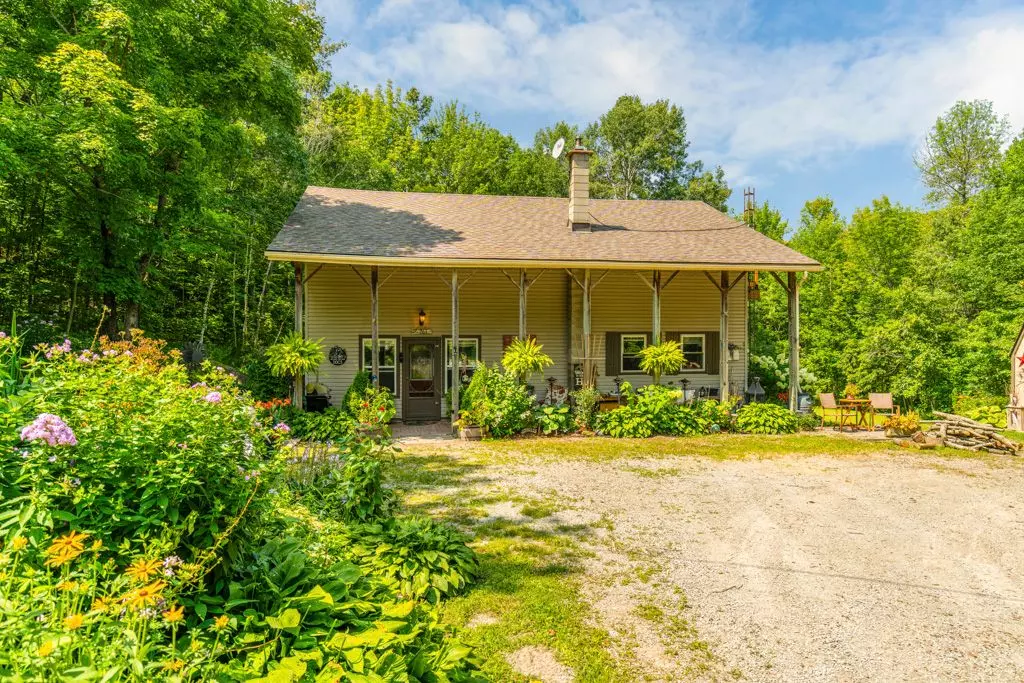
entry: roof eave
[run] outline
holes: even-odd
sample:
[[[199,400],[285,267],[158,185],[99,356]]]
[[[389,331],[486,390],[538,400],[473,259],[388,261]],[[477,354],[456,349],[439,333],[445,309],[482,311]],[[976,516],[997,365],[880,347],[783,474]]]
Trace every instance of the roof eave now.
[[[264,256],[271,261],[285,261],[313,263],[329,263],[359,265],[383,265],[417,267],[452,267],[505,268],[513,267],[534,268],[580,268],[638,270],[691,270],[695,271],[716,270],[740,271],[813,272],[824,270],[818,262],[804,263],[713,262],[700,262],[589,260],[461,258],[410,256],[383,256],[317,253],[267,250]]]

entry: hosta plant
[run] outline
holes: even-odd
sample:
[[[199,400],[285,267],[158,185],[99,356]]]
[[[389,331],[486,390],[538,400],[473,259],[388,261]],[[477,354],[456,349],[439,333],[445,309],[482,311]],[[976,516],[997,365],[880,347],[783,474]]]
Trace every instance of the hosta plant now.
[[[796,415],[788,409],[778,405],[769,403],[751,403],[742,407],[737,413],[736,424],[739,431],[750,434],[781,434],[797,432],[798,424]]]
[[[573,422],[570,406],[566,404],[556,404],[552,405],[541,405],[536,408],[534,412],[534,420],[544,434],[549,435],[568,432],[571,429]]]

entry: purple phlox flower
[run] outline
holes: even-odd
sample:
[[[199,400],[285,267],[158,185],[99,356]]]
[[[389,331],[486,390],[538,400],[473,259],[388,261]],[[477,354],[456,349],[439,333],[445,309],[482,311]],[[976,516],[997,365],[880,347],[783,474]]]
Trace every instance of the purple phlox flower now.
[[[102,355],[105,357],[109,357],[116,356],[119,352],[115,349],[107,349],[103,351]]]
[[[216,404],[222,402],[222,396],[220,392],[216,391],[212,391],[205,395],[204,399],[206,402]]]
[[[288,433],[292,430],[287,424],[283,422],[279,422],[272,428],[276,431],[283,433]]]
[[[183,442],[176,445],[181,449],[184,450],[188,448],[188,444]]]
[[[0,339],[2,339],[7,338],[7,334],[5,332],[1,331],[0,332]]]
[[[64,445],[71,446],[77,445],[77,440],[72,430],[60,417],[49,413],[41,413],[31,424],[22,429],[20,436],[25,441],[43,440],[50,446]]]
[[[28,459],[31,455],[29,451],[27,450],[22,450],[21,453],[21,457],[24,459]]]
[[[130,351],[126,350],[123,355],[126,357],[132,357],[133,355]]]
[[[206,382],[197,382],[193,384],[192,383],[191,388],[196,388],[205,387],[207,386]]]
[[[63,343],[60,347],[62,351],[66,353],[70,353],[72,349],[72,345],[70,339],[65,338]]]
[[[163,560],[163,564],[164,568],[163,573],[166,577],[173,577],[175,574],[175,567],[179,566],[183,561],[177,555],[171,555]]]
[[[79,362],[86,363],[93,363],[100,357],[89,349],[85,349],[80,354],[77,359]]]

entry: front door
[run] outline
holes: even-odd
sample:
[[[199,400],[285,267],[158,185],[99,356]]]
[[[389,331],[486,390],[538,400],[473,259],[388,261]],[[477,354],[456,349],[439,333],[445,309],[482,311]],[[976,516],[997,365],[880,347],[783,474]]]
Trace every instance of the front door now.
[[[403,339],[403,419],[407,421],[414,420],[441,420],[442,378],[441,340],[435,338],[415,339]]]

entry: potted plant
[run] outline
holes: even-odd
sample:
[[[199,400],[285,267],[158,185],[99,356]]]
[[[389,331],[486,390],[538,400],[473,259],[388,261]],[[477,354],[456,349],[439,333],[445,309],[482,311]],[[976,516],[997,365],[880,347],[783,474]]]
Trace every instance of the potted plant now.
[[[672,340],[667,340],[658,344],[646,347],[640,353],[641,358],[640,369],[644,372],[653,376],[654,384],[660,384],[661,374],[669,374],[678,373],[685,359],[679,342]]]
[[[920,430],[920,422],[919,415],[914,411],[910,411],[903,415],[895,415],[886,420],[883,426],[886,437],[890,438],[899,437],[907,437],[911,436]]]
[[[486,432],[486,428],[482,423],[482,412],[479,406],[466,410],[462,410],[459,414],[459,419],[455,421],[455,426],[458,430],[459,438],[465,441],[477,441],[482,440]]]
[[[267,363],[271,373],[275,376],[288,378],[292,383],[296,394],[301,387],[298,384],[302,376],[308,373],[317,371],[324,358],[324,354],[321,344],[322,340],[306,340],[301,333],[292,332],[280,342],[269,347],[266,352]]]
[[[543,346],[537,343],[535,339],[529,338],[524,340],[520,339],[513,340],[503,354],[501,362],[506,371],[519,379],[520,383],[525,384],[527,377],[532,373],[542,371],[554,362],[550,357],[542,351]]]
[[[389,423],[396,413],[395,403],[390,391],[385,387],[377,388],[371,386],[367,388],[361,397],[353,397],[352,406],[357,424],[356,431],[362,436],[375,439],[379,439],[390,435]]]
[[[846,384],[844,391],[845,398],[850,399],[854,399],[859,397],[860,393],[860,389],[857,384],[851,382]]]

